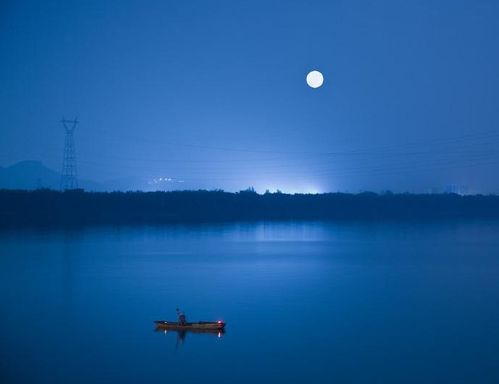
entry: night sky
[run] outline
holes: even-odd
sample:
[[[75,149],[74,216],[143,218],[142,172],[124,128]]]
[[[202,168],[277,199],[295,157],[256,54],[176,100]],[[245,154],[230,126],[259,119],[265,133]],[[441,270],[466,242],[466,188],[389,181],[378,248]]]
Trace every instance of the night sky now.
[[[145,180],[172,178],[158,185],[158,189],[217,188],[233,191],[253,186],[259,191],[309,192],[383,190],[422,192],[459,184],[471,192],[499,193],[499,2],[495,0],[399,1],[181,1],[1,1],[0,6],[0,166],[7,166],[22,160],[38,160],[58,172],[61,168],[64,134],[60,121],[63,116],[81,120],[76,135],[79,177],[100,182],[116,179]],[[324,74],[325,84],[316,90],[306,86],[305,75],[315,68]]]

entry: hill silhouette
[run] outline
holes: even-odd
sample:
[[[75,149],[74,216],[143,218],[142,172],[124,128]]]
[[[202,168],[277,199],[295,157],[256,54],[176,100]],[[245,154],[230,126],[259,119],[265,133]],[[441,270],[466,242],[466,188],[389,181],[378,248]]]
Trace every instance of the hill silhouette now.
[[[34,160],[25,160],[6,167],[0,167],[0,189],[22,190],[47,189],[59,190],[61,178],[60,173],[45,166],[42,162]],[[182,186],[186,186],[183,181],[170,178],[166,181],[166,176],[162,182],[145,176],[126,176],[124,177],[117,177],[98,181],[78,178],[78,183],[80,187],[88,191],[104,192],[117,191],[140,190],[146,191],[165,190],[172,190]]]
[[[25,160],[6,167],[0,167],[0,189],[16,189],[31,190],[44,188],[49,189],[59,189],[61,177],[60,173],[46,167],[42,162],[34,160]],[[86,189],[97,190],[102,190],[102,187],[96,182],[85,180],[80,180],[80,184]]]
[[[0,226],[6,227],[25,226],[60,226],[110,224],[149,224],[271,220],[378,220],[499,219],[499,196],[461,196],[454,194],[425,195],[411,194],[381,194],[369,193],[353,194],[333,193],[312,195],[298,194],[268,193],[261,195],[250,190],[233,193],[218,191],[134,192],[116,192],[108,193],[86,192],[80,190],[61,192],[50,190],[22,191],[0,190]]]
[[[26,161],[19,162],[8,167],[0,167],[0,187],[8,189],[26,189],[49,188],[58,188],[60,183],[60,174],[46,167],[39,161],[28,160]]]

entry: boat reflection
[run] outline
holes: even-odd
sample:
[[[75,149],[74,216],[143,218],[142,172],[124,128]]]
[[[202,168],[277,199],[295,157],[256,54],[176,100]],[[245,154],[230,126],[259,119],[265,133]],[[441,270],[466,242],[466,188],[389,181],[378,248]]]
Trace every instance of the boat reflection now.
[[[225,330],[223,329],[218,330],[214,329],[187,329],[189,330],[181,329],[183,330],[175,329],[165,329],[161,327],[155,327],[155,331],[159,333],[163,333],[165,335],[172,334],[176,334],[176,346],[177,348],[183,345],[188,333],[197,334],[205,334],[217,336],[218,338],[222,338],[225,334]]]

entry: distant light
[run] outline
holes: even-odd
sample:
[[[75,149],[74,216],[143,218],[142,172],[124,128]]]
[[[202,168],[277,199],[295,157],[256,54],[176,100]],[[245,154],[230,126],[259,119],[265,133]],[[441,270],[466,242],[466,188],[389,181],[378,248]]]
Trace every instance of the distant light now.
[[[324,77],[323,77],[322,73],[316,70],[312,70],[314,71],[309,72],[306,78],[306,81],[308,85],[312,88],[318,88],[322,86],[324,81]]]
[[[170,177],[157,177],[150,180],[147,183],[150,185],[156,184],[173,183],[182,183],[185,181],[181,180],[177,180]]]

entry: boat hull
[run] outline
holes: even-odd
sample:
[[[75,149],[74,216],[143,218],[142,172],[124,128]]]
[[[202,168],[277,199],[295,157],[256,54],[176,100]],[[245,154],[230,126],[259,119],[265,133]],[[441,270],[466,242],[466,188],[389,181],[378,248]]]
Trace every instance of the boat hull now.
[[[188,322],[184,324],[181,324],[177,322],[165,321],[159,320],[154,322],[157,328],[164,329],[169,330],[167,329],[174,330],[223,330],[225,326],[225,323],[221,321],[213,322],[207,322],[203,321],[197,322]]]

